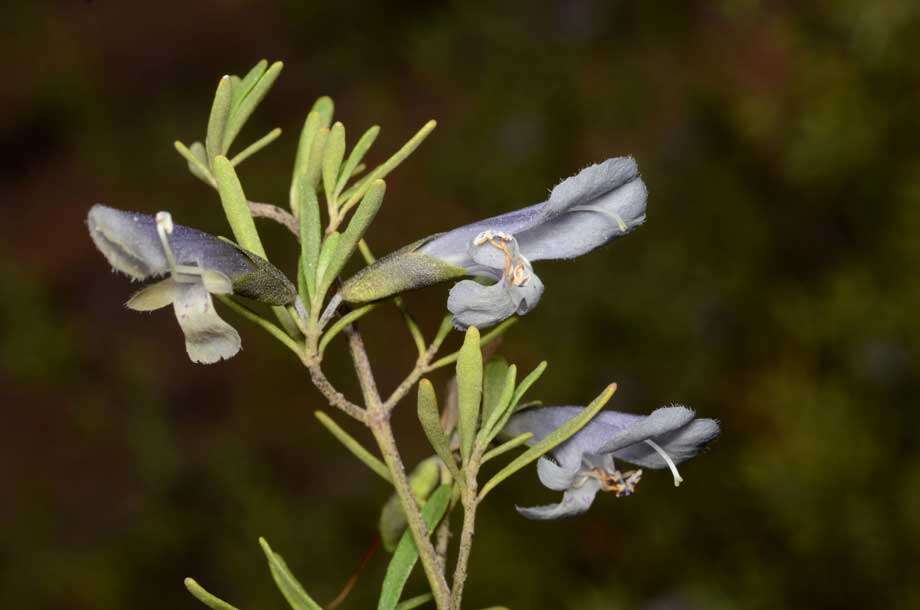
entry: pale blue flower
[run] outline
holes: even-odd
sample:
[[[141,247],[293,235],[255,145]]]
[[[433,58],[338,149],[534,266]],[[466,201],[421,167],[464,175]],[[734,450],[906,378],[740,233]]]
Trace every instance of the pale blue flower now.
[[[155,216],[119,210],[96,204],[89,212],[87,220],[92,240],[114,268],[137,280],[167,276],[166,278],[135,293],[126,304],[129,308],[140,311],[151,311],[172,304],[178,321],[185,336],[188,355],[194,362],[211,363],[234,356],[241,348],[240,335],[215,312],[211,294],[236,294],[276,305],[286,305],[294,302],[296,293],[294,287],[281,271],[262,258],[227,241],[195,229],[173,224],[170,214],[162,211]]]
[[[582,255],[639,226],[645,221],[647,191],[633,157],[618,157],[589,167],[558,184],[544,202],[458,228],[417,242],[364,269],[344,284],[341,295],[345,301],[355,303],[377,300],[402,291],[464,276],[472,276],[485,283],[469,280],[460,281],[451,290],[447,303],[457,327],[490,326],[512,315],[528,313],[539,301],[545,287],[531,266],[534,261],[549,259],[568,259]]]
[[[718,422],[711,419],[696,419],[693,411],[683,406],[675,405],[658,409],[646,416],[603,410],[577,433],[551,451],[551,458],[543,457],[537,462],[539,480],[549,489],[565,492],[562,501],[558,504],[516,509],[524,516],[533,519],[553,519],[577,515],[587,511],[599,490],[612,492],[618,497],[632,494],[642,475],[642,470],[622,472],[617,469],[614,459],[651,469],[670,468],[676,487],[683,481],[676,466],[696,455],[721,432]],[[529,432],[535,435],[527,444],[534,444],[581,412],[583,407],[540,407],[523,411],[511,417],[501,434],[511,437]]]

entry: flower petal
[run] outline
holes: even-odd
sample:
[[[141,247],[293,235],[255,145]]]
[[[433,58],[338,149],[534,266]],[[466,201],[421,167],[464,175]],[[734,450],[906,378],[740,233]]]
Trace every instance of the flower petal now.
[[[454,285],[449,294],[447,305],[454,317],[454,325],[461,330],[471,326],[482,328],[496,324],[514,314],[518,309],[519,301],[515,300],[514,294],[506,283],[501,280],[489,286],[485,286],[473,280],[464,280]]]
[[[214,308],[211,297],[202,282],[193,283],[177,283],[175,293],[176,297],[173,303],[176,316],[185,336],[188,355],[193,362],[208,364],[232,357],[241,349],[241,338],[235,329],[220,318]]]
[[[136,311],[151,311],[159,309],[172,303],[175,297],[176,291],[175,283],[172,278],[168,278],[161,281],[145,287],[133,294],[126,304],[127,307]]]
[[[647,190],[639,174],[637,165],[631,157],[619,157],[587,168],[575,176],[563,181],[552,191],[548,204],[547,216],[542,222],[516,235],[523,255],[532,261],[547,259],[565,259],[580,256],[606,243],[616,237],[626,234],[645,222]]]
[[[679,464],[695,456],[720,433],[719,423],[711,419],[695,419],[688,424],[671,432],[654,436],[651,440],[660,446],[667,454],[675,464]],[[618,459],[647,468],[660,469],[668,467],[667,463],[657,451],[645,442],[640,442],[616,451],[613,455]]]
[[[516,510],[524,517],[536,520],[549,520],[576,516],[585,512],[589,509],[596,495],[600,488],[600,484],[598,480],[590,478],[580,487],[567,490],[564,494],[562,502],[555,504],[532,507],[522,507],[516,506]]]
[[[616,452],[626,447],[678,430],[692,421],[694,417],[694,411],[683,406],[675,405],[675,406],[659,408],[627,428],[612,436],[598,449],[598,453],[613,453],[615,457],[619,457]]]
[[[293,285],[282,272],[261,257],[240,248],[231,242],[189,227],[176,224],[167,239],[179,266],[195,266],[204,271],[216,271],[230,279],[235,293],[275,305],[292,304],[297,293]],[[171,271],[158,233],[155,216],[120,210],[97,204],[91,208],[87,220],[91,237],[98,248],[114,268],[136,279],[165,275]]]
[[[578,468],[577,464],[573,467],[565,468],[557,464],[545,457],[541,457],[538,461],[537,466],[538,476],[542,484],[548,488],[555,491],[563,491],[569,488],[572,484],[577,474]]]

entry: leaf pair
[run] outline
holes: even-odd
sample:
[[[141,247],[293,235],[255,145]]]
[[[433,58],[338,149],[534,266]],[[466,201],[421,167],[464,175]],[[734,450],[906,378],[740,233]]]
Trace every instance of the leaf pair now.
[[[245,124],[272,86],[283,68],[283,62],[276,62],[269,66],[267,60],[262,60],[242,78],[228,75],[221,78],[217,87],[209,116],[204,144],[195,141],[189,148],[177,140],[174,144],[176,149],[187,161],[192,174],[212,186],[216,186],[215,173],[215,162],[220,157],[227,157],[231,146]],[[281,136],[281,129],[275,128],[242,150],[228,161],[233,168]]]
[[[260,538],[259,541],[266,556],[273,579],[277,587],[293,610],[322,610],[321,606],[313,600],[290,571],[281,555],[274,552],[264,538]],[[192,578],[185,578],[185,585],[189,592],[200,601],[213,610],[238,610],[234,606],[208,592]]]

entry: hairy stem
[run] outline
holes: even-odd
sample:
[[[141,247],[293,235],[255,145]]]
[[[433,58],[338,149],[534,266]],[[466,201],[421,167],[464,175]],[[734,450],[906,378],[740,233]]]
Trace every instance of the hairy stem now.
[[[338,408],[353,418],[363,423],[367,424],[368,419],[366,411],[346,398],[342,393],[335,389],[323,372],[318,361],[313,357],[309,356],[303,360],[309,371],[313,384],[323,395],[329,403],[331,405]]]
[[[258,202],[248,201],[248,207],[253,217],[267,218],[279,223],[288,228],[291,233],[299,240],[299,225],[297,219],[289,212],[277,206],[271,204]]]
[[[454,572],[451,603],[451,610],[460,610],[464,586],[467,576],[467,570],[473,542],[477,504],[478,487],[475,472],[470,472],[467,477],[468,483],[462,494],[463,510],[464,515],[461,533],[456,567]],[[473,471],[479,468],[471,462],[470,466]]]
[[[366,401],[368,418],[367,423],[377,443],[385,463],[391,473],[392,481],[417,548],[421,562],[432,591],[436,605],[439,610],[448,610],[450,602],[450,591],[441,565],[411,488],[393,435],[388,411],[381,400],[361,336],[353,326],[346,329],[349,339],[349,345],[360,385]]]

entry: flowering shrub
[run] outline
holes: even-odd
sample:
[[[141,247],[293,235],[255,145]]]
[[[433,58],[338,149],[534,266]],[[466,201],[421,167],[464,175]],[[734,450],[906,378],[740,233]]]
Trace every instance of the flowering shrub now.
[[[243,345],[239,332],[216,313],[212,297],[271,334],[300,360],[329,404],[373,433],[379,458],[323,411],[316,411],[318,421],[356,457],[394,488],[380,516],[381,538],[392,555],[379,598],[378,609],[413,608],[431,602],[440,610],[461,608],[477,512],[489,492],[519,470],[537,461],[539,479],[548,489],[565,492],[559,504],[517,510],[532,520],[573,516],[588,510],[598,490],[625,497],[635,492],[643,470],[618,471],[614,459],[650,469],[670,469],[676,486],[682,481],[676,465],[692,457],[720,433],[718,424],[682,406],[663,407],[645,416],[602,410],[617,389],[613,382],[585,407],[541,407],[523,399],[547,367],[545,362],[520,379],[516,366],[496,357],[484,362],[483,349],[503,334],[517,318],[535,308],[545,287],[534,271],[532,261],[575,258],[639,227],[645,220],[646,188],[634,159],[620,156],[589,167],[555,186],[547,201],[415,241],[377,262],[364,238],[384,200],[386,176],[413,152],[436,125],[431,120],[387,161],[369,170],[363,162],[380,129],[372,126],[347,152],[345,125],[332,122],[333,102],[320,97],[307,116],[299,141],[287,207],[248,201],[234,168],[278,137],[277,128],[231,157],[232,143],[283,68],[262,61],[244,77],[224,76],[218,84],[203,143],[175,144],[192,174],[217,191],[235,243],[174,222],[170,213],[144,214],[95,205],[87,218],[91,238],[114,269],[140,281],[155,280],[128,299],[128,308],[147,312],[172,304],[191,360],[205,365],[235,356]],[[419,354],[414,366],[389,397],[379,393],[357,321],[386,302],[399,308]],[[390,415],[414,390],[421,428],[433,454],[407,473],[390,425]],[[404,291],[465,277],[450,289],[446,315],[430,342],[399,296]],[[286,225],[300,245],[296,282],[290,280],[268,260],[255,223],[257,216]],[[356,403],[337,390],[322,369],[325,351],[337,336],[344,335],[362,391],[362,400]],[[260,540],[276,585],[294,610],[320,608],[265,540]],[[425,375],[452,364],[456,369],[455,389],[442,404]],[[421,563],[431,591],[404,600],[404,587],[415,564]],[[447,580],[453,511],[463,512],[452,577]],[[211,608],[226,610],[234,607],[187,579],[188,590]],[[479,476],[482,464],[524,449],[482,485]],[[441,356],[444,340],[455,327],[465,333],[461,349]],[[367,266],[346,280],[341,277],[345,265],[359,252]],[[495,327],[483,336],[478,328]]]

